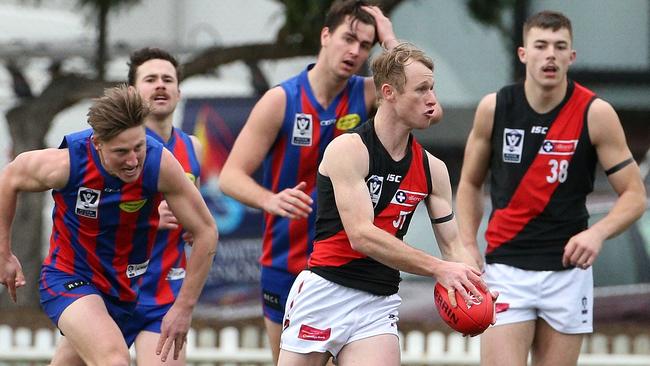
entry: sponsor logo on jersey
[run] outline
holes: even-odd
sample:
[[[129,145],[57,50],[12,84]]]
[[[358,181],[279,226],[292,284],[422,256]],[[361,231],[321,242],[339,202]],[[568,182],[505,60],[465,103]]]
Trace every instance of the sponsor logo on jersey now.
[[[578,142],[578,140],[544,140],[542,144],[538,153],[545,155],[574,155]]]
[[[120,209],[124,211],[129,213],[133,213],[139,210],[144,206],[147,201],[147,199],[140,199],[142,200],[129,201],[123,202],[119,204]]]
[[[186,272],[184,268],[170,268],[170,269],[166,277],[166,280],[177,280],[185,278],[185,276]]]
[[[333,124],[336,123],[336,119],[327,119],[325,120],[321,120],[320,123],[321,126],[328,126]]]
[[[374,206],[376,206],[380,198],[383,185],[383,181],[384,177],[375,175],[371,175],[366,182],[367,184],[371,200]]]
[[[301,146],[312,146],[313,126],[313,120],[311,114],[296,113],[294,122],[292,138],[291,141],[292,145]]]
[[[357,126],[361,121],[361,117],[357,114],[348,114],[338,119],[336,123],[336,128],[340,130],[348,130],[353,128]]]
[[[503,161],[509,163],[520,163],[523,149],[524,137],[524,129],[516,129],[504,128],[503,140],[502,157]]]
[[[75,209],[75,213],[78,215],[90,218],[97,219],[98,215],[98,208],[101,195],[101,191],[85,187],[80,187],[78,191]]]
[[[415,192],[404,190],[397,190],[390,203],[393,204],[410,207],[417,206],[418,203],[424,199],[428,194],[420,192]]]
[[[131,264],[127,265],[126,274],[127,278],[132,278],[144,274],[147,270],[149,262],[149,260],[146,260],[148,261],[142,263],[136,264]]]
[[[538,126],[532,126],[530,132],[533,134],[546,134],[548,130],[548,127]]]

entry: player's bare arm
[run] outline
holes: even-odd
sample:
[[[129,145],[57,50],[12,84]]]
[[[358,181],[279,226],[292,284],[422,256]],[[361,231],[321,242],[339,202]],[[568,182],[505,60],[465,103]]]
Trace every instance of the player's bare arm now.
[[[280,192],[271,192],[256,182],[252,176],[262,163],[275,140],[281,127],[285,113],[286,97],[284,90],[280,87],[276,87],[266,92],[253,109],[245,125],[237,138],[221,173],[220,180],[220,187],[224,193],[249,206],[263,209],[268,213],[294,219],[305,218],[311,213],[313,201],[303,190],[306,185],[303,181],[295,187],[286,189]]]
[[[360,137],[355,134],[347,134],[337,138],[328,145],[319,169],[320,174],[330,177],[335,194],[336,204],[340,217],[353,249],[362,253],[392,268],[428,277],[435,277],[447,287],[456,288],[468,302],[469,298],[466,288],[476,296],[480,296],[480,292],[476,289],[475,283],[487,289],[481,278],[479,271],[465,264],[444,261],[412,247],[377,227],[373,224],[374,212],[364,177],[368,174],[368,152]]]
[[[39,192],[54,188],[62,188],[67,182],[69,175],[69,158],[67,149],[46,149],[22,153],[5,167],[0,174],[0,284],[6,286],[12,301],[17,302],[16,289],[26,284],[21,265],[11,249],[11,227],[16,208],[18,193],[23,191],[28,192]]]
[[[163,150],[158,188],[165,196],[168,204],[181,225],[192,234],[194,241],[192,252],[188,262],[186,276],[178,296],[172,307],[163,319],[160,338],[157,350],[164,362],[168,354],[173,344],[174,348],[173,358],[177,359],[185,341],[190,326],[192,310],[197,301],[212,263],[212,259],[216,253],[217,238],[218,238],[216,225],[197,188],[187,178],[181,166],[169,151]]]
[[[606,173],[609,181],[618,197],[614,206],[606,216],[586,230],[572,237],[566,245],[563,260],[565,266],[572,265],[586,268],[594,263],[602,247],[604,240],[613,237],[621,232],[641,216],[646,206],[646,193],[640,174],[638,166],[634,160],[626,142],[625,137],[619,118],[610,104],[600,99],[596,99],[592,104],[588,113],[588,125],[590,138],[596,149],[600,165]]]
[[[483,267],[483,257],[479,251],[477,243],[477,235],[484,209],[483,200],[483,184],[487,175],[491,150],[491,145],[490,141],[493,127],[496,102],[496,94],[492,93],[483,98],[477,107],[472,128],[466,144],[460,180],[458,187],[456,205],[461,239],[468,250],[475,257],[481,268]]]

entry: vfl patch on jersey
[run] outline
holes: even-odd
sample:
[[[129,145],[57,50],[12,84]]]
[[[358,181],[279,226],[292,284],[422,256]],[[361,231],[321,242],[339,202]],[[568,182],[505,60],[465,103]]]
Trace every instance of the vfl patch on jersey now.
[[[129,213],[133,213],[139,210],[144,206],[147,201],[147,199],[140,199],[142,200],[129,201],[120,203],[119,205],[120,209],[124,211]]]
[[[367,179],[367,184],[371,200],[373,204],[373,207],[376,206],[379,201],[381,194],[383,185],[383,181],[384,177],[379,176],[373,175]]]
[[[166,280],[177,280],[185,278],[185,274],[186,272],[184,268],[170,268],[170,269],[166,277]]]
[[[410,207],[416,206],[420,202],[428,195],[425,193],[408,191],[404,190],[397,190],[390,203],[393,204]]]
[[[185,174],[188,178],[193,184],[196,182],[196,178],[195,175],[190,172],[185,172]]]
[[[574,155],[578,142],[578,140],[544,140],[539,150],[538,154],[551,155]]]
[[[148,261],[138,264],[130,264],[127,266],[126,273],[127,278],[132,278],[144,274],[147,270],[149,262],[149,260],[146,260]]]
[[[75,213],[78,215],[90,218],[97,219],[98,215],[98,207],[102,191],[84,187],[80,187],[78,192],[75,209]]]
[[[337,129],[346,131],[355,127],[361,122],[361,117],[357,114],[348,114],[338,119],[336,126]]]
[[[503,161],[509,163],[520,163],[523,149],[524,135],[524,129],[514,129],[504,128],[503,140],[502,157]]]
[[[292,145],[303,146],[312,146],[313,126],[313,122],[311,114],[296,113],[295,118],[292,137],[291,141]]]

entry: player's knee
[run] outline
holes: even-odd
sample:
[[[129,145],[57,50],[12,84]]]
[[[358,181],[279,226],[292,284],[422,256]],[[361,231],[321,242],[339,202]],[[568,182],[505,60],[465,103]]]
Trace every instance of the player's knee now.
[[[130,355],[127,349],[122,351],[113,352],[103,357],[103,359],[98,361],[95,365],[102,366],[130,366]]]

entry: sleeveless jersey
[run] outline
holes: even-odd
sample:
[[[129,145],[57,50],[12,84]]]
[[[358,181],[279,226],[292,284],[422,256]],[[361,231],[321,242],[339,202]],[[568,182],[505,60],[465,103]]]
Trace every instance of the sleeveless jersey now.
[[[574,82],[569,81],[565,98],[556,108],[545,114],[538,114],[529,105],[525,97],[523,84],[511,85],[498,91],[491,144],[492,148],[490,189],[493,209],[485,236],[487,240],[486,263],[501,263],[528,270],[565,270],[561,262],[564,247],[571,236],[587,228],[588,214],[585,203],[587,195],[592,191],[597,158],[595,150],[589,138],[587,123],[588,108],[595,97],[594,93]]]
[[[67,273],[79,275],[96,286],[103,293],[123,301],[136,301],[139,277],[147,271],[148,261],[155,238],[159,219],[158,208],[162,196],[158,191],[158,180],[163,146],[149,137],[146,141],[146,156],[141,174],[136,182],[126,183],[108,173],[101,164],[99,155],[91,141],[92,129],[66,135],[59,148],[68,148],[70,158],[70,175],[66,186],[52,192],[55,203],[52,216],[53,222],[49,253],[42,265]]]
[[[406,234],[414,211],[418,203],[426,198],[431,192],[431,177],[428,160],[424,149],[411,134],[406,156],[397,163],[393,160],[376,135],[373,120],[355,129],[368,149],[369,159],[369,173],[365,178],[370,198],[374,208],[374,225],[400,239]],[[352,249],[337,209],[331,179],[318,173],[318,206],[314,250],[309,261],[310,270],[331,282],[377,295],[385,296],[397,293],[400,280],[400,272]]]
[[[306,74],[313,65],[309,65],[305,71],[281,84],[286,96],[286,111],[281,129],[264,162],[263,169],[263,186],[275,193],[288,188],[292,188],[302,181],[308,183],[305,192],[316,201],[316,180],[317,170],[326,146],[333,138],[354,127],[367,118],[364,94],[364,81],[362,77],[352,75],[344,89],[326,109],[319,104],[314,96]],[[302,270],[306,268],[308,256],[311,252],[314,234],[315,214],[310,215],[307,219],[294,220],[264,213],[263,248],[260,263],[264,266],[273,268],[297,275]]]
[[[174,230],[158,230],[156,240],[153,248],[146,275],[142,276],[138,303],[145,305],[159,305],[172,303],[175,299],[182,284],[181,280],[185,277],[186,259],[184,248],[186,243],[182,239],[183,229],[180,227]],[[169,150],[180,163],[189,179],[194,183],[200,176],[200,165],[193,146],[190,136],[174,127],[170,139],[165,143],[161,137],[147,127],[147,135],[158,141]]]

